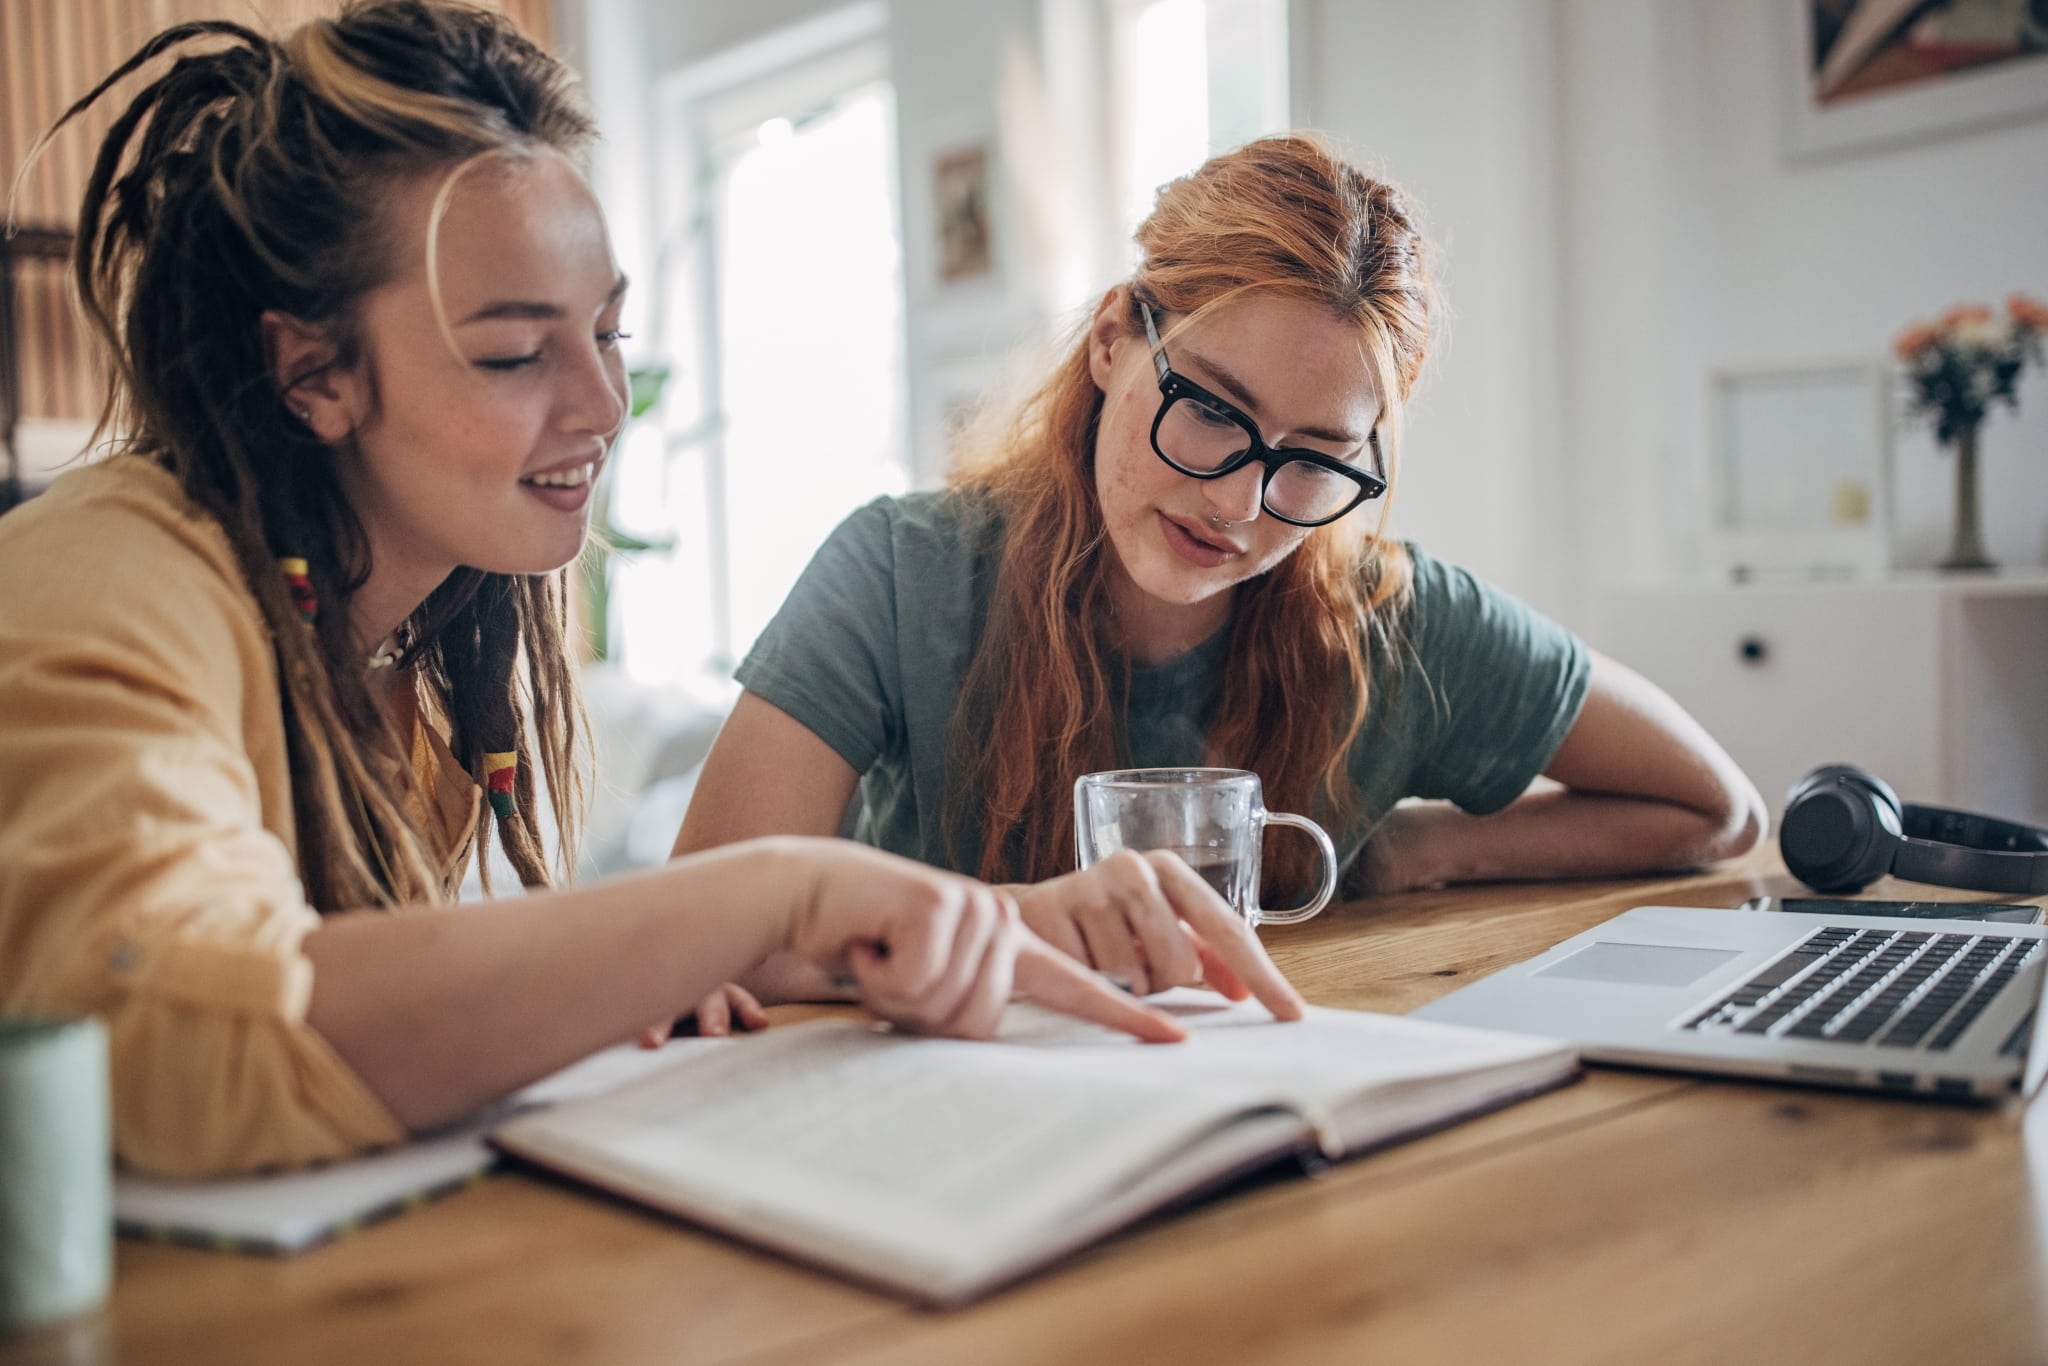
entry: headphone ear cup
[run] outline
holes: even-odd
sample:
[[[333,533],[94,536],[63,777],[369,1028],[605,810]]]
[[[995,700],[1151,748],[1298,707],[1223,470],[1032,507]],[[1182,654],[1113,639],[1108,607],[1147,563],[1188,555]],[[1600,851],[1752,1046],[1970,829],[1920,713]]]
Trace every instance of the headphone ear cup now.
[[[1836,765],[1829,768],[1838,769],[1843,778],[1860,784],[1873,793],[1890,811],[1893,818],[1891,825],[1895,832],[1902,831],[1904,807],[1896,792],[1882,779],[1867,770],[1849,765]]]
[[[1844,764],[1828,764],[1813,769],[1795,782],[1787,792],[1785,809],[1790,810],[1808,793],[1819,785],[1842,775],[1856,771],[1853,766]]]
[[[1796,782],[1788,792],[1786,803],[1788,811],[1806,793],[1830,782],[1848,781],[1868,789],[1891,809],[1894,816],[1903,821],[1903,805],[1896,793],[1884,780],[1860,766],[1843,763],[1832,763],[1817,767]]]
[[[1879,779],[1853,766],[1837,765],[1815,771],[1793,787],[1780,823],[1780,849],[1790,872],[1816,891],[1832,894],[1856,892],[1889,872],[1901,841],[1900,813],[1895,794]]]

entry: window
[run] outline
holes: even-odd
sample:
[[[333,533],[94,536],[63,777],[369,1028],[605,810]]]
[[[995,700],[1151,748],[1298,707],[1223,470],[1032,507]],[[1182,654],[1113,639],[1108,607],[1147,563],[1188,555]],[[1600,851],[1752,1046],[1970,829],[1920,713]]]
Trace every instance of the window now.
[[[1291,126],[1287,69],[1288,37],[1286,0],[1114,0],[1115,94],[1121,138],[1119,169],[1121,222],[1128,233],[1150,212],[1158,186],[1195,168],[1210,155]]]
[[[678,102],[679,134],[694,150],[695,180],[658,265],[663,352],[673,370],[657,434],[629,431],[617,468],[614,522],[628,536],[671,543],[668,549],[631,556],[614,571],[615,654],[635,682],[716,683],[726,678],[782,602],[813,552],[847,511],[880,494],[907,490],[902,267],[896,196],[894,97],[880,43],[871,41],[808,58]]]
[[[882,5],[854,4],[671,80],[663,93],[656,189],[670,196],[655,270],[650,347],[673,369],[662,407],[627,432],[613,470],[613,523],[624,535],[662,547],[623,558],[612,573],[612,652],[636,682],[730,688],[730,675],[832,526],[868,498],[910,488],[902,244],[897,216],[897,138]],[[1076,220],[1121,222],[1120,240],[1149,210],[1158,186],[1221,150],[1289,125],[1287,0],[1084,0],[1107,39],[1111,175],[1101,196],[1064,207]],[[930,363],[963,366],[977,358],[945,356]]]

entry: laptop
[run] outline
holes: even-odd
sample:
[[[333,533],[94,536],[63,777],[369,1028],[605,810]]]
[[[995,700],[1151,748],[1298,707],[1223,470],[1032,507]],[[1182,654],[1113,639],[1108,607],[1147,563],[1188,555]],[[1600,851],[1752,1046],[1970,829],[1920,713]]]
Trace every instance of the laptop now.
[[[2048,1013],[2041,1009],[2048,926],[1877,915],[1765,913],[1647,905],[1632,909],[1535,957],[1471,984],[1412,1013],[1418,1018],[1544,1035],[1573,1042],[1587,1061],[1742,1076],[1980,1102],[2033,1094],[2048,1063]]]

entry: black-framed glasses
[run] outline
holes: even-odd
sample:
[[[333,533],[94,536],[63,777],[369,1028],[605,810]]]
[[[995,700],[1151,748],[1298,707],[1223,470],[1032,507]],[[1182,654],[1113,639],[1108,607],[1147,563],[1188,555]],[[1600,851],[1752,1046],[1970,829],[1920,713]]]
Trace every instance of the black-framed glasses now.
[[[1262,465],[1261,504],[1265,512],[1286,523],[1307,528],[1331,523],[1387,490],[1376,430],[1366,440],[1377,470],[1362,469],[1334,456],[1298,448],[1267,447],[1254,422],[1236,407],[1170,369],[1149,305],[1139,303],[1163,399],[1151,429],[1151,447],[1164,462],[1185,476],[1205,480],[1221,478],[1256,460]]]

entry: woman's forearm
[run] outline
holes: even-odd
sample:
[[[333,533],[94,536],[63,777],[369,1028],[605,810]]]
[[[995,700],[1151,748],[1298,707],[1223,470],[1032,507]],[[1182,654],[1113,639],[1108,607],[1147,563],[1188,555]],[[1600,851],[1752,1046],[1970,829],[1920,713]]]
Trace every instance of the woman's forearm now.
[[[830,836],[840,828],[860,775],[807,726],[752,692],[743,692],[708,754],[672,853],[678,857],[693,855],[737,841],[773,835]],[[819,968],[793,955],[779,954],[735,979],[763,1003],[852,999],[852,994]]]
[[[1610,876],[1659,873],[1697,867],[1748,851],[1762,832],[1747,807],[1729,812],[1706,811],[1658,799],[1551,790],[1529,793],[1494,815],[1471,816],[1442,801],[1396,807],[1375,831],[1361,857],[1360,890],[1378,892],[1477,881]]]
[[[1581,711],[1544,769],[1545,786],[1526,793],[1498,813],[1475,818],[1442,801],[1397,806],[1379,825],[1365,847],[1353,886],[1364,891],[1388,891],[1458,882],[1647,874],[1692,868],[1749,851],[1762,836],[1766,821],[1762,799],[1744,774],[1698,723],[1655,685],[1613,660],[1595,653]]]
[[[802,860],[775,856],[772,840],[729,848],[581,889],[477,904],[395,913],[364,911],[331,916],[304,941],[315,972],[308,1020],[409,1128],[420,1129],[453,1118],[607,1045],[627,1039],[666,1011],[681,1012],[719,984],[746,971],[783,945],[792,905],[804,894]]]

